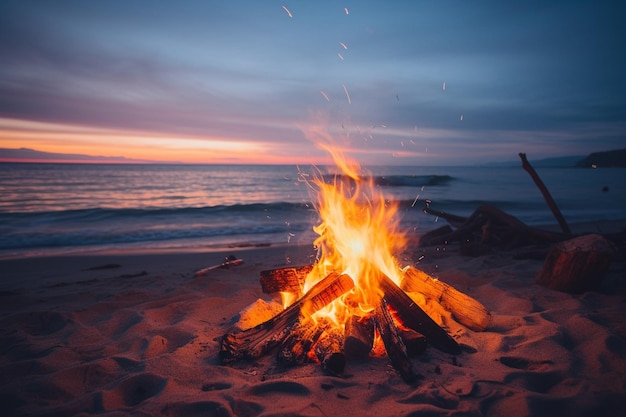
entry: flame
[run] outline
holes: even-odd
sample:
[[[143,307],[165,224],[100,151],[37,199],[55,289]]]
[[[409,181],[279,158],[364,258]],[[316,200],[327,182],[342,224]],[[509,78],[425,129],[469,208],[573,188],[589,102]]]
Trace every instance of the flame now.
[[[339,149],[328,144],[322,144],[321,147],[329,151],[341,173],[332,177],[320,175],[312,182],[317,191],[317,209],[321,222],[312,229],[319,235],[314,243],[318,250],[319,260],[305,281],[304,289],[305,293],[317,282],[333,271],[348,274],[355,282],[355,288],[315,314],[314,317],[326,317],[343,329],[346,320],[352,315],[359,317],[368,317],[373,309],[377,306],[382,295],[378,283],[378,277],[381,272],[399,284],[401,280],[400,271],[394,255],[403,249],[406,243],[405,235],[400,232],[397,218],[398,204],[387,201],[380,189],[374,183],[371,175],[361,175],[362,170],[359,165],[345,156]]]

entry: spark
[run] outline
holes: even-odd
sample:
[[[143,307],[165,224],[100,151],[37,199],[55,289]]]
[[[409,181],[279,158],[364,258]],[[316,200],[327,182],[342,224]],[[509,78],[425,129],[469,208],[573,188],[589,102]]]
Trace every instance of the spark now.
[[[344,10],[346,15],[349,15],[349,11],[347,7],[345,7]]]
[[[464,117],[463,113],[462,115],[461,113],[460,120],[461,121],[463,121]]]
[[[410,139],[410,143],[414,145],[416,145],[415,141],[412,139]]]
[[[323,97],[328,101],[330,101],[329,97],[326,92],[325,93],[322,89],[320,92]]]
[[[345,85],[342,85],[347,98],[349,104],[351,104],[351,99],[348,91]]]
[[[405,144],[403,140],[400,141],[401,147],[405,147]]]
[[[282,7],[283,9],[291,19],[293,17],[292,14],[287,7],[283,5]]]
[[[442,86],[442,90],[445,91],[446,89],[446,82],[443,82]]]
[[[418,200],[420,196],[420,194],[417,194],[417,195],[414,200],[411,206],[412,207],[414,207]]]
[[[339,42],[339,43],[343,48],[345,50],[349,49],[348,48],[344,42]]]
[[[340,59],[343,60],[344,60],[344,58],[341,53],[339,53],[337,54]]]

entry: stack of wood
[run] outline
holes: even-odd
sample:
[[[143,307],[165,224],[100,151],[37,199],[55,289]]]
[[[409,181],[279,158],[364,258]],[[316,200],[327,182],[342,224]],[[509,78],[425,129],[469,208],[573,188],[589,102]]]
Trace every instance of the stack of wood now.
[[[343,328],[338,328],[325,319],[315,320],[310,315],[354,288],[354,280],[346,274],[331,273],[305,293],[302,291],[306,277],[313,269],[312,265],[262,271],[260,279],[263,292],[273,295],[283,292],[290,292],[298,300],[270,319],[251,328],[243,330],[234,328],[222,337],[220,355],[222,362],[228,363],[243,359],[255,359],[276,349],[278,362],[287,366],[301,364],[314,359],[328,372],[336,374],[343,372],[347,359],[362,359],[369,356],[374,346],[375,332],[379,334],[393,366],[407,383],[415,381],[416,375],[409,357],[423,352],[428,344],[442,351],[455,355],[461,353],[460,345],[419,306],[415,299],[429,299],[448,311],[460,323],[475,331],[485,331],[491,320],[491,315],[483,305],[469,296],[415,268],[408,268],[403,273],[403,281],[400,287],[380,271],[377,279],[382,296],[373,312],[367,317],[350,317]]]

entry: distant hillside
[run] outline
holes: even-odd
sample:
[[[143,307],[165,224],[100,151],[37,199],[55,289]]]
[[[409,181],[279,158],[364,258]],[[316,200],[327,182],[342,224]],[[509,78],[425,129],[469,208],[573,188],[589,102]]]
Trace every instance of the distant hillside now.
[[[576,167],[626,167],[626,149],[622,149],[620,150],[615,150],[600,152],[591,153],[591,154],[576,163]]]
[[[0,148],[0,162],[48,162],[79,163],[83,162],[96,163],[149,163],[153,161],[131,159],[123,157],[117,157],[97,156],[77,154],[70,154],[43,152],[27,148]]]

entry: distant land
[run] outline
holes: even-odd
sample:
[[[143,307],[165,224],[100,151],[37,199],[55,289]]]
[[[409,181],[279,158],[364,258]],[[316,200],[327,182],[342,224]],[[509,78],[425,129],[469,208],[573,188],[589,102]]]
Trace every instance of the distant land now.
[[[626,149],[617,150],[592,153],[583,159],[576,163],[576,167],[626,167]]]
[[[69,154],[45,152],[27,148],[0,148],[0,162],[10,162],[51,163],[117,163],[121,164],[128,163],[138,163],[142,164],[151,163],[155,163],[155,161],[135,159],[132,159],[120,156],[109,157],[107,156],[98,156],[78,154]]]
[[[98,156],[79,154],[69,154],[45,152],[27,148],[0,148],[0,162],[52,163],[78,163],[145,164],[157,163],[176,164],[181,162],[164,162],[148,160],[132,159],[120,156]],[[583,168],[626,167],[626,149],[590,153],[592,154],[587,155],[556,157],[533,160],[531,155],[527,155],[529,161],[533,167],[543,168],[552,167],[579,167]],[[485,163],[480,166],[493,167],[505,167],[521,165],[521,159],[506,161]]]
[[[614,150],[592,153],[586,156],[584,155],[572,156],[556,157],[533,160],[531,155],[527,155],[529,161],[532,166],[536,168],[576,167],[587,168],[626,167],[626,148],[619,150]],[[490,163],[483,164],[484,166],[503,167],[521,165],[521,159]]]

